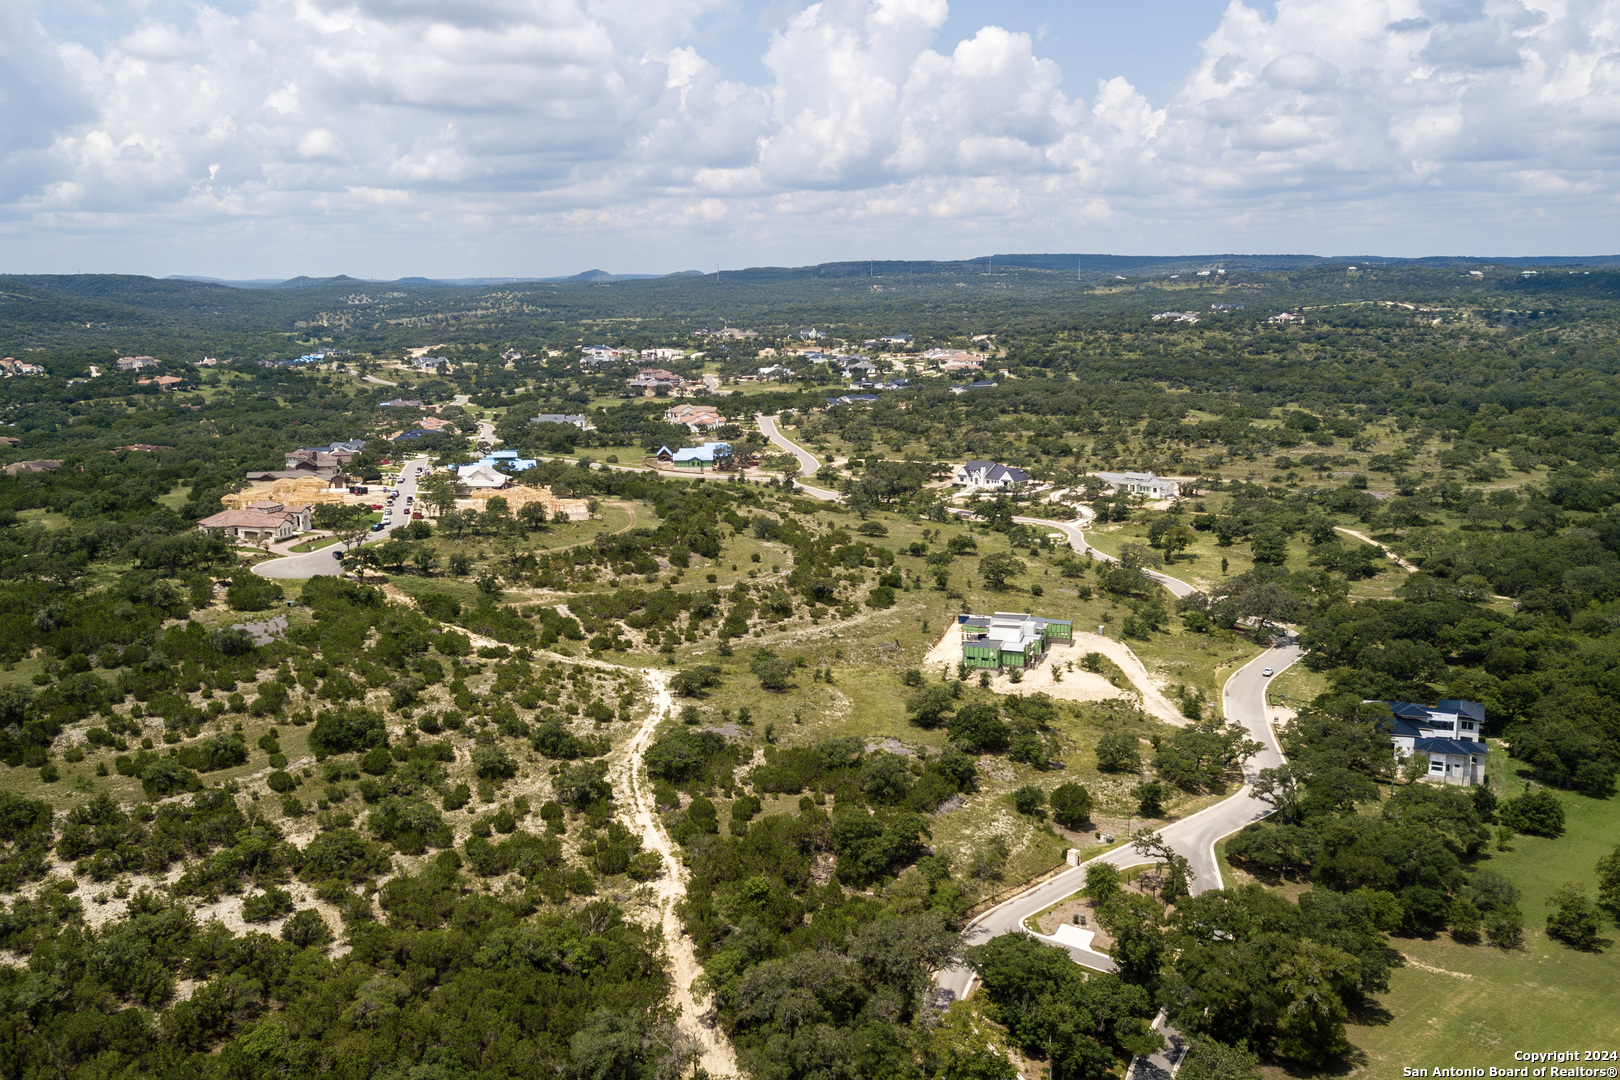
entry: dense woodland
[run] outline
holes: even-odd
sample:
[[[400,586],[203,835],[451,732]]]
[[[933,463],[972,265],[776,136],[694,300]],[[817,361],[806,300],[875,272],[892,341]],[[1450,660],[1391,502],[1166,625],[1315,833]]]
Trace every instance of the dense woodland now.
[[[1564,792],[1610,797],[1620,774],[1620,311],[1616,270],[1490,266],[1226,262],[1102,264],[998,258],[994,275],[968,264],[885,264],[637,281],[459,286],[328,281],[272,290],[105,277],[0,279],[0,340],[50,375],[0,380],[5,462],[56,458],[62,468],[0,477],[0,934],[7,1076],[692,1076],[696,1062],[647,890],[667,872],[632,820],[619,755],[657,704],[642,670],[668,670],[675,706],[641,756],[656,812],[688,875],[677,911],[719,1028],[753,1078],[1012,1077],[1011,1052],[1061,1078],[1110,1076],[1158,1042],[1147,1026],[1161,1004],[1196,1041],[1194,1074],[1252,1077],[1259,1061],[1328,1069],[1348,1051],[1344,1019],[1388,986],[1396,937],[1446,934],[1485,949],[1518,949],[1531,913],[1487,858],[1518,835],[1557,836]],[[1228,842],[1234,865],[1310,888],[1293,900],[1256,885],[1189,896],[1171,857],[1151,889],[1087,880],[1120,973],[1092,974],[1019,934],[964,950],[960,928],[1004,887],[1005,842],[953,857],[934,841],[946,814],[1003,774],[1037,778],[1009,794],[1008,812],[1045,837],[1103,812],[1103,780],[1145,820],[1173,800],[1228,792],[1251,749],[1194,687],[1180,688],[1187,727],[991,689],[963,670],[925,671],[899,647],[887,664],[914,748],[756,725],[740,699],[794,701],[846,678],[844,653],[794,646],[792,635],[1004,592],[1007,606],[1039,605],[1044,585],[1118,614],[1120,636],[1143,648],[1255,643],[1292,624],[1325,688],[1285,731],[1288,765],[1261,778],[1276,813]],[[251,574],[253,555],[195,530],[250,469],[276,469],[288,449],[361,436],[360,476],[381,474],[388,433],[422,414],[378,407],[401,391],[448,407],[457,430],[416,446],[437,461],[461,461],[480,414],[508,447],[544,458],[524,481],[641,515],[562,545],[545,517],[449,508],[367,549],[358,576],[283,586]],[[844,499],[826,506],[777,483],[706,482],[591,467],[690,440],[622,385],[635,366],[581,367],[580,346],[708,345],[675,369],[741,376],[812,324],[854,349],[881,333],[915,334],[897,361],[981,335],[1004,374],[993,390],[959,395],[934,379],[866,406],[829,407],[826,373],[750,388],[746,411],[789,414]],[[1530,789],[1513,798],[1416,782],[1390,755],[1383,699],[1427,701],[1478,700]],[[936,481],[969,456],[1003,461],[1078,492],[1130,541],[1115,565],[1081,560],[1014,516],[1056,516],[1040,499],[978,499],[971,524],[953,516]],[[1620,900],[1620,857],[1558,903],[1548,934],[1585,949]],[[1197,478],[1167,511],[1104,494],[1089,473],[1124,466]],[[982,993],[949,1007],[932,994],[934,972],[961,959],[980,975]],[[188,383],[166,394],[111,369],[143,351]],[[1202,590],[1178,602],[1143,573],[1185,565],[1201,551]],[[433,346],[453,363],[436,375],[392,367],[406,347]],[[596,430],[536,431],[536,411],[589,412]],[[345,351],[324,369],[260,366],[316,347]],[[724,345],[690,334],[729,323],[761,334]],[[1058,772],[1079,753],[1099,779],[1096,794]],[[765,442],[741,417],[720,435],[759,451]],[[290,626],[264,640],[244,625],[286,610]],[[1413,568],[1405,572],[1346,530],[1370,534]],[[1165,308],[1202,312],[1198,324],[1151,321]],[[1078,752],[1065,724],[1090,724],[1096,737]],[[1281,310],[1305,311],[1303,327],[1266,322]],[[1097,653],[1086,670],[1124,677]]]

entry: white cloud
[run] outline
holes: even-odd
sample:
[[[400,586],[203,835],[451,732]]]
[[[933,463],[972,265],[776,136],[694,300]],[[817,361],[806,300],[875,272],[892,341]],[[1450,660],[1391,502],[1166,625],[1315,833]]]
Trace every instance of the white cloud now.
[[[941,40],[946,0],[828,0],[796,9],[769,40],[763,86],[727,79],[692,41],[693,26],[718,0],[257,0],[148,18],[135,0],[124,36],[98,44],[50,41],[25,0],[0,8],[0,223],[9,247],[45,261],[78,242],[150,255],[153,236],[174,237],[175,251],[197,251],[199,239],[239,236],[249,220],[283,222],[264,258],[297,261],[303,237],[322,237],[320,250],[462,252],[481,243],[530,254],[541,239],[552,262],[507,271],[556,271],[605,251],[639,267],[688,265],[693,243],[735,262],[797,262],[845,254],[853,243],[899,255],[964,255],[982,246],[1087,249],[1292,248],[1543,250],[1584,248],[1617,218],[1607,182],[1620,148],[1620,0],[1277,0],[1274,15],[1234,0],[1178,90],[1157,106],[1124,79],[1102,72],[1088,101],[1066,95],[1058,68],[1028,35],[988,25],[964,40]]]

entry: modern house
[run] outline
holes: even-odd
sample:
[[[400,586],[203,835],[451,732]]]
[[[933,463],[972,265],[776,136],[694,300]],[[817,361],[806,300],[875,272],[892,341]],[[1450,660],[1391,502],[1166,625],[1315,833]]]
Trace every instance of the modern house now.
[[[1418,752],[1427,755],[1429,763],[1428,779],[1459,785],[1477,785],[1487,781],[1487,745],[1483,735],[1485,712],[1481,703],[1452,699],[1440,701],[1432,707],[1407,702],[1391,701],[1380,702],[1393,714],[1391,737],[1397,759],[1403,761]]]
[[[1180,481],[1156,476],[1150,472],[1110,472],[1098,472],[1094,475],[1118,494],[1139,495],[1155,500],[1180,497]]]
[[[586,432],[595,430],[596,426],[590,422],[586,414],[541,414],[530,419],[529,424],[559,424],[570,425]]]
[[[955,481],[958,485],[973,489],[1009,490],[1029,483],[1030,478],[1025,470],[982,460],[975,460],[967,462],[956,470]]]
[[[139,356],[121,357],[116,362],[117,370],[121,372],[134,372],[158,366],[158,360],[152,356]]]
[[[701,471],[706,466],[710,468],[718,468],[729,462],[732,455],[732,446],[725,442],[706,442],[699,447],[674,449],[667,446],[662,446],[656,455],[659,461],[667,462],[678,468],[693,468]]]
[[[379,403],[379,407],[384,408],[404,408],[421,409],[424,403],[418,399],[395,398],[390,400]]]
[[[230,509],[200,520],[197,527],[204,532],[220,532],[240,540],[285,540],[309,530],[312,526],[312,508],[308,505],[288,505],[270,500],[259,500],[239,509]]]
[[[962,662],[970,667],[993,669],[1011,668],[1024,669],[1037,663],[1045,656],[1053,642],[1071,643],[1073,639],[1073,620],[1051,619],[1026,613],[997,612],[990,616],[959,614],[957,619],[962,645]]]

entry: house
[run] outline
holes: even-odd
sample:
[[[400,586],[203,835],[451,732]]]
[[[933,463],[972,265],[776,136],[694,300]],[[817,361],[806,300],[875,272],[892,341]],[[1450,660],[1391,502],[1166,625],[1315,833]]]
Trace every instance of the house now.
[[[913,339],[912,335],[902,333],[887,336],[877,339],[877,344],[883,344],[901,346],[907,346],[913,343]]]
[[[10,357],[0,359],[0,375],[7,377],[23,375],[43,375],[48,374],[43,366],[20,361]]]
[[[1483,706],[1474,702],[1452,699],[1439,701],[1434,707],[1399,701],[1376,702],[1387,707],[1393,718],[1389,733],[1397,759],[1404,761],[1416,753],[1426,754],[1429,762],[1428,779],[1459,785],[1478,785],[1487,781],[1486,757],[1488,749],[1483,733],[1485,714]]]
[[[802,330],[798,332],[798,337],[802,340],[811,341],[824,339],[827,335],[815,328],[811,328],[807,330]]]
[[[558,424],[571,425],[585,432],[596,430],[596,426],[590,422],[586,414],[541,414],[529,419],[530,424]]]
[[[395,398],[390,400],[379,403],[379,407],[421,409],[424,403],[418,399]]]
[[[1154,500],[1180,497],[1180,481],[1156,476],[1150,472],[1112,472],[1099,472],[1092,474],[1118,494],[1139,495]]]
[[[453,432],[455,426],[454,422],[438,417],[425,417],[417,422],[416,427],[424,431],[435,433],[451,430]]]
[[[995,389],[998,385],[997,381],[985,380],[977,380],[969,383],[951,386],[950,388],[953,393],[959,394],[972,391]]]
[[[436,356],[423,356],[411,360],[411,366],[416,370],[427,373],[435,373],[439,371],[441,365],[448,367],[450,363],[448,357]]]
[[[686,426],[694,432],[716,430],[728,421],[711,406],[683,404],[665,411],[664,418],[666,423]]]
[[[508,483],[509,477],[493,465],[481,462],[476,464],[462,466],[455,471],[459,482],[470,488],[502,488]]]
[[[271,500],[259,500],[241,509],[230,509],[200,520],[198,524],[199,531],[224,533],[235,538],[255,541],[288,539],[312,528],[312,508],[307,505],[291,506]]]
[[[1053,642],[1071,643],[1073,639],[1073,620],[1050,619],[1025,613],[996,612],[991,616],[961,614],[956,617],[962,648],[961,662],[969,667],[992,669],[1012,668],[1023,669],[1032,666],[1045,656]]]
[[[521,351],[514,349],[509,349],[501,354],[501,360],[508,362],[515,362],[524,359],[524,355]]]
[[[1274,315],[1268,318],[1267,322],[1273,324],[1295,324],[1305,322],[1304,317],[1296,313],[1288,312],[1283,312]]]
[[[0,446],[11,447],[19,446],[21,442],[19,438],[7,436],[0,436]]]
[[[791,379],[794,373],[784,365],[777,364],[758,368],[756,374],[757,378],[778,381]]]
[[[1175,322],[1191,324],[1199,323],[1200,319],[1196,313],[1189,312],[1166,311],[1153,314],[1150,319],[1155,322]]]
[[[964,350],[951,348],[934,348],[925,351],[922,355],[924,359],[935,362],[944,370],[976,370],[982,367],[984,356]]]
[[[120,357],[116,362],[117,371],[126,372],[131,372],[143,370],[157,366],[158,362],[156,358],[149,356]]]
[[[713,468],[723,468],[729,461],[732,455],[732,446],[725,442],[706,442],[699,447],[675,449],[665,446],[661,447],[656,456],[660,461],[669,463],[678,468],[694,468],[700,471],[706,466]]]
[[[843,368],[845,376],[853,378],[867,377],[880,371],[879,366],[866,358],[859,358],[845,364]]]
[[[1223,303],[1213,303],[1209,306],[1212,311],[1223,312],[1240,311],[1245,309],[1245,305],[1241,304]]]
[[[874,403],[880,400],[878,396],[870,394],[848,394],[833,398],[826,399],[829,408],[839,405],[868,404]]]
[[[668,392],[680,389],[683,382],[680,376],[666,369],[641,369],[628,383],[629,387],[634,390],[640,390],[644,396],[652,396],[661,391]]]
[[[583,348],[581,361],[583,365],[590,366],[613,362],[628,358],[630,354],[628,350],[619,350],[603,345],[587,346]]]
[[[179,377],[166,375],[161,375],[156,377],[137,379],[136,385],[143,386],[154,385],[161,391],[166,392],[174,390],[184,384],[185,380]]]
[[[956,471],[955,481],[958,485],[970,488],[1007,490],[1027,484],[1030,479],[1025,470],[982,460],[973,460],[967,462]]]
[[[136,452],[155,453],[171,449],[172,447],[150,444],[138,443],[117,447],[111,452]]]
[[[15,462],[4,467],[3,471],[5,475],[14,476],[23,473],[42,473],[56,471],[62,467],[62,461],[51,459],[40,459]]]
[[[683,349],[663,347],[640,350],[640,359],[645,360],[660,361],[679,360],[686,354]]]

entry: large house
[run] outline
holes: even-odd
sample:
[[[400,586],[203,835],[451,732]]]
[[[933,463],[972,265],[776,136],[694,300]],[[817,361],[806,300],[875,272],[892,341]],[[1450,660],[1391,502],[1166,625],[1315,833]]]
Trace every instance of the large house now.
[[[20,461],[6,465],[3,470],[5,475],[15,476],[21,473],[35,473],[54,472],[62,467],[62,461],[53,459],[38,459],[34,460]]]
[[[1073,620],[1050,619],[1025,613],[996,612],[991,616],[961,614],[956,617],[962,645],[962,662],[969,667],[996,669],[1007,668],[1023,669],[1032,666],[1045,656],[1052,642],[1072,643],[1073,637]]]
[[[541,414],[530,419],[529,424],[561,424],[574,426],[582,431],[588,432],[596,429],[595,425],[589,421],[588,416],[584,414]]]
[[[1485,713],[1482,704],[1452,699],[1439,701],[1434,707],[1399,701],[1380,702],[1394,715],[1390,735],[1396,757],[1402,761],[1417,753],[1426,754],[1429,763],[1428,779],[1459,785],[1477,785],[1487,782],[1487,745],[1483,735]]]
[[[641,391],[644,396],[653,396],[660,391],[669,392],[679,390],[684,382],[680,376],[665,369],[641,369],[635,377],[629,380],[628,384],[631,389]]]
[[[1157,476],[1150,472],[1127,472],[1122,473],[1110,472],[1096,472],[1095,476],[1118,494],[1139,495],[1156,500],[1179,497],[1181,481]]]
[[[255,541],[288,539],[312,528],[312,508],[308,505],[291,506],[270,500],[262,500],[248,504],[245,508],[226,510],[198,521],[199,530],[205,532],[220,532],[235,538]]]
[[[458,469],[456,475],[459,482],[471,489],[500,488],[507,484],[509,477],[490,463],[481,462],[476,464],[463,466]]]
[[[120,357],[116,362],[117,371],[125,372],[138,371],[158,366],[158,361],[155,357],[143,356]]]
[[[683,404],[665,411],[664,416],[665,423],[683,425],[693,432],[712,431],[724,425],[727,421],[713,406]]]
[[[358,439],[332,443],[328,446],[300,448],[285,454],[285,470],[311,473],[326,469],[341,470],[349,465],[363,448],[363,440]]]
[[[1009,490],[1027,484],[1030,478],[1025,470],[982,460],[975,460],[967,462],[956,470],[955,481],[958,485],[973,489]]]
[[[0,358],[0,375],[7,377],[19,375],[43,375],[48,374],[43,366],[17,360],[11,357]]]

